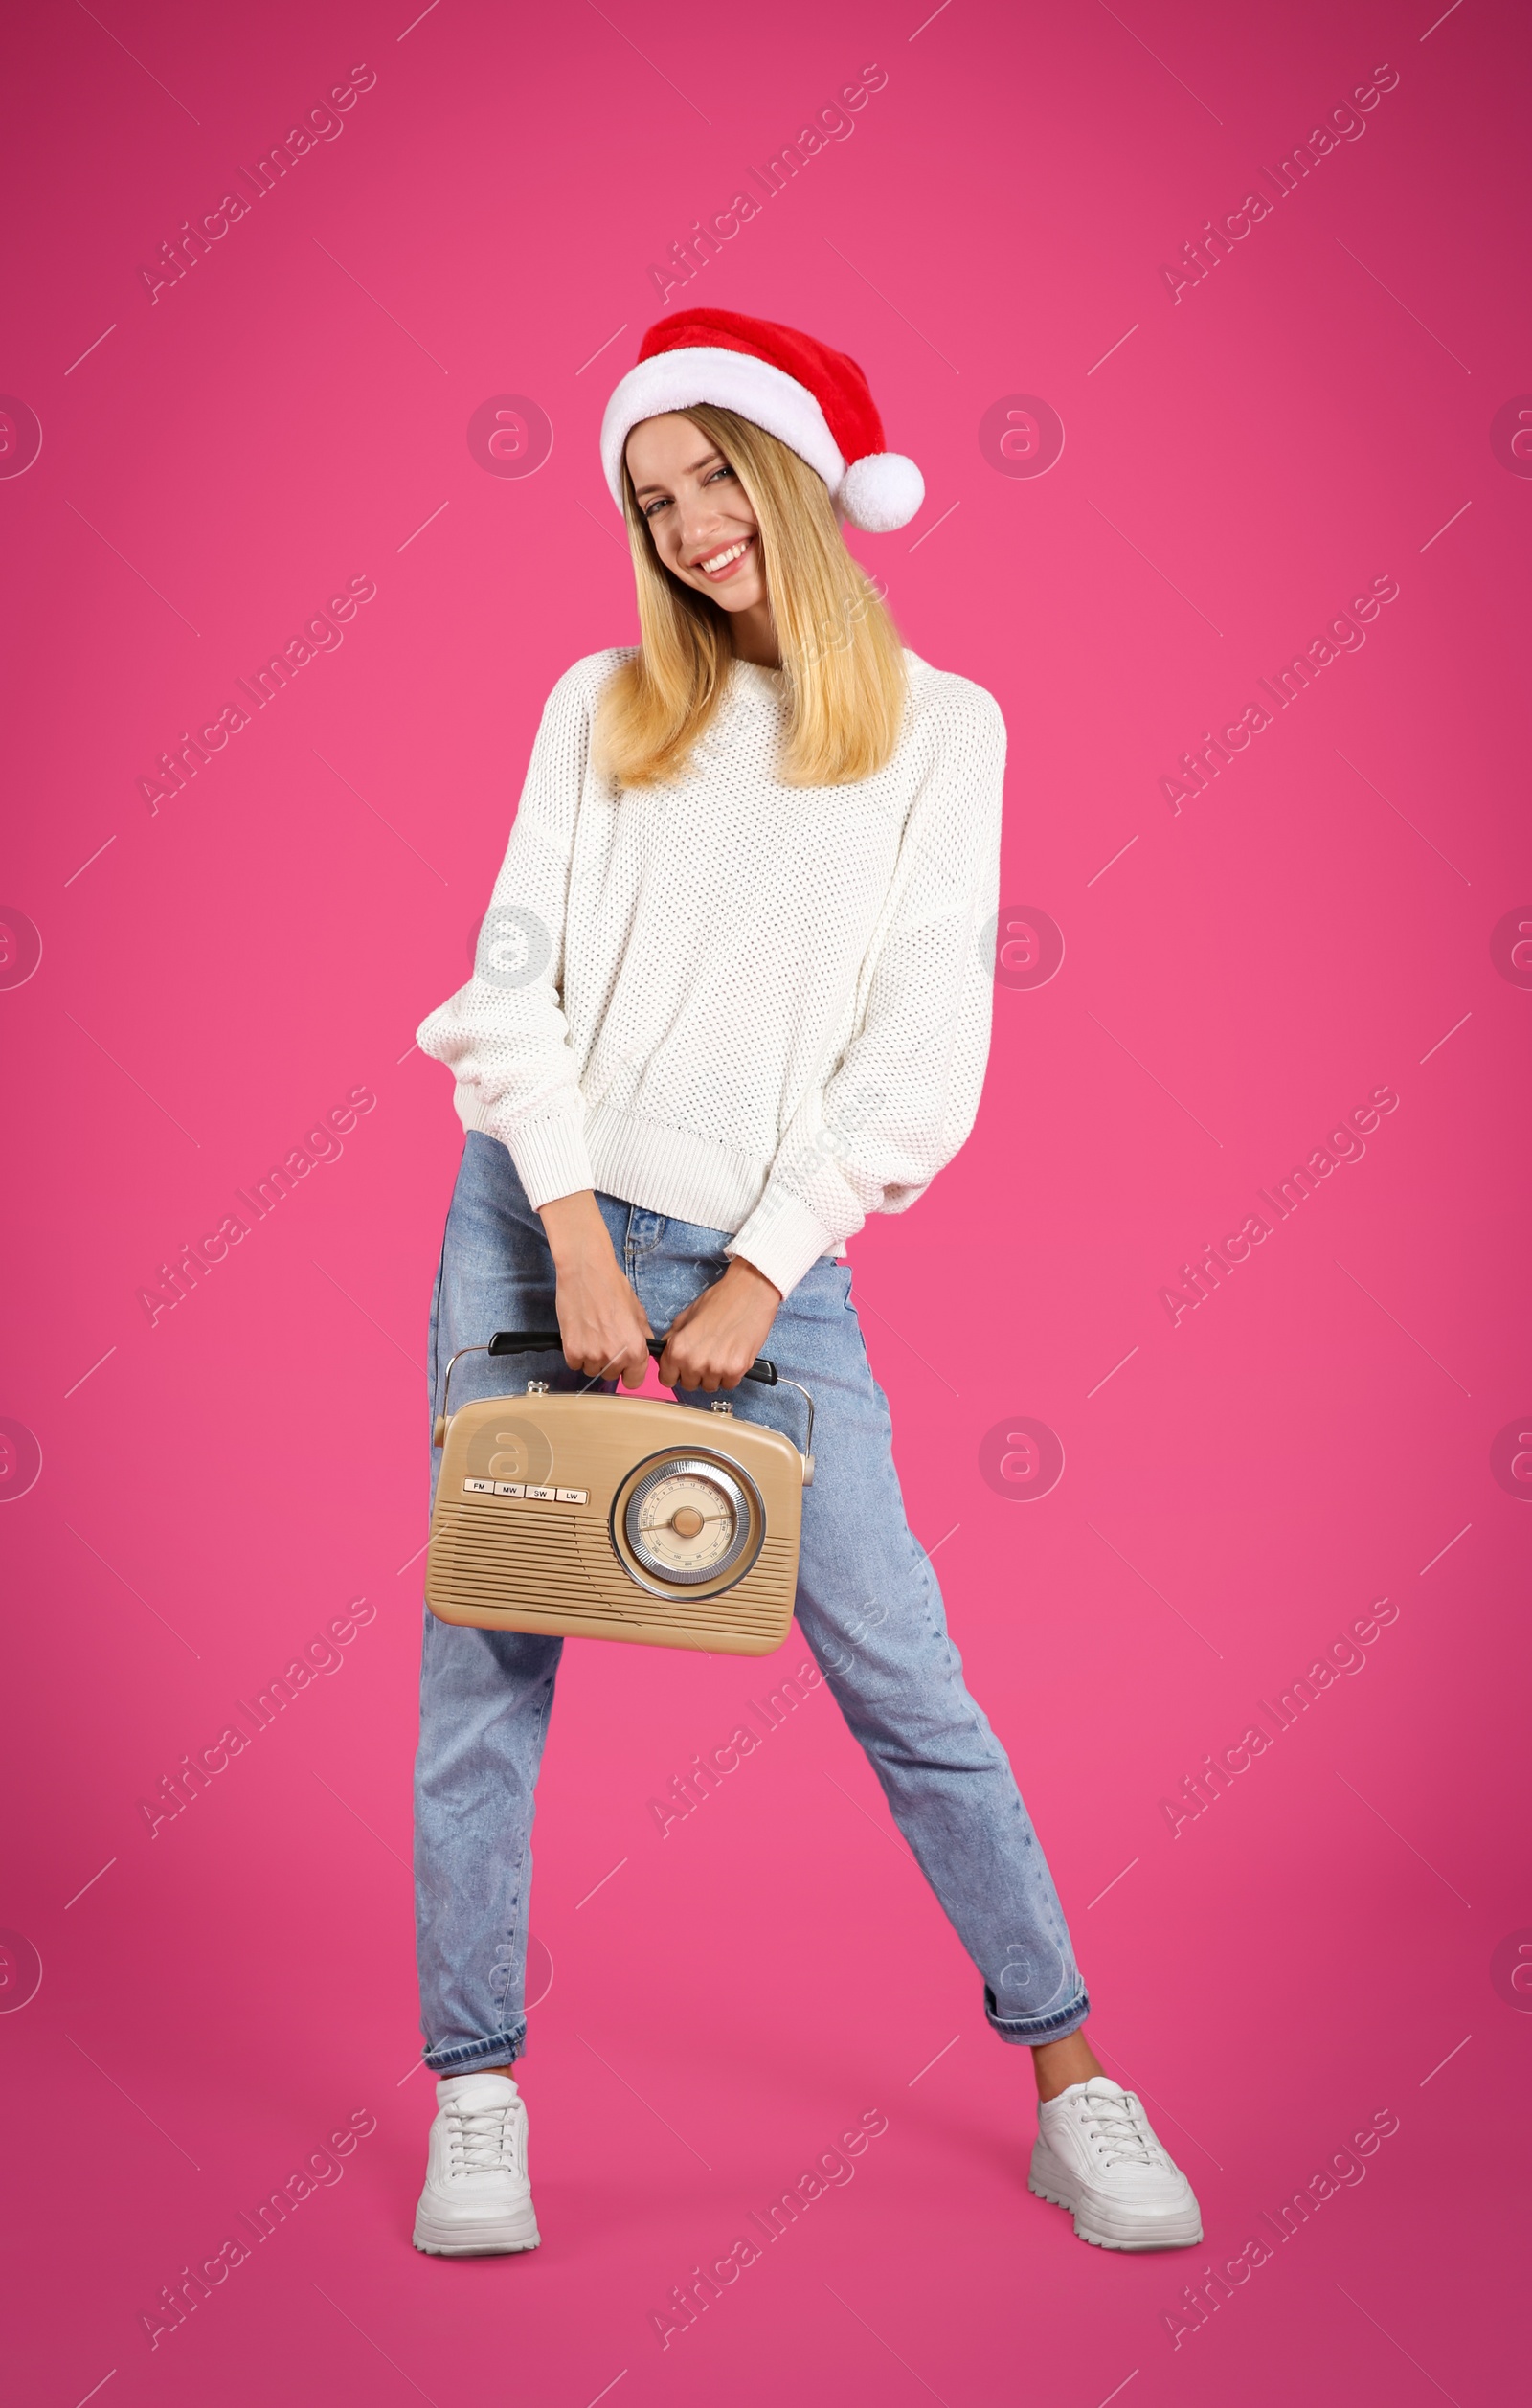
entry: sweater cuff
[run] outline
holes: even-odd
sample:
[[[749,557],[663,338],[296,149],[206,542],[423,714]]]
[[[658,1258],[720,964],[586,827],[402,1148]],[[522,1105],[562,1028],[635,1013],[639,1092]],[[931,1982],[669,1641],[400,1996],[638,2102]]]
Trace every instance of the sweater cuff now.
[[[799,1199],[783,1188],[769,1186],[755,1209],[724,1250],[727,1255],[742,1255],[777,1287],[784,1298],[819,1258],[835,1248],[839,1235],[825,1227]]]
[[[535,1210],[545,1203],[596,1185],[579,1116],[566,1111],[520,1124],[513,1134],[504,1139],[529,1201]]]

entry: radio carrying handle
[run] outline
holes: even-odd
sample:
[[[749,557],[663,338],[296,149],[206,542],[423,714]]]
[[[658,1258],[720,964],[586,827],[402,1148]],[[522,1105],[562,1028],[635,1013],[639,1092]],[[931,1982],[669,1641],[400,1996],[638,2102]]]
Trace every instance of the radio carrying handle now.
[[[556,1332],[496,1332],[485,1345],[459,1349],[449,1361],[444,1384],[441,1411],[436,1421],[433,1434],[434,1446],[439,1449],[444,1444],[449,1407],[451,1377],[458,1362],[467,1355],[482,1352],[493,1356],[530,1352],[563,1352],[562,1333]],[[804,1459],[812,1467],[814,1409],[812,1395],[799,1383],[781,1378],[773,1361],[760,1357],[741,1376],[768,1386],[790,1384],[805,1397],[808,1416]],[[667,1339],[651,1336],[647,1341],[648,1354],[657,1360],[663,1356]]]
[[[499,1332],[492,1337],[485,1349],[491,1356],[540,1351],[563,1351],[562,1334],[556,1331]],[[778,1376],[775,1364],[767,1358],[759,1358],[742,1376],[767,1385],[777,1385]],[[662,1356],[667,1341],[665,1338],[650,1337],[647,1341],[648,1352],[656,1361]]]

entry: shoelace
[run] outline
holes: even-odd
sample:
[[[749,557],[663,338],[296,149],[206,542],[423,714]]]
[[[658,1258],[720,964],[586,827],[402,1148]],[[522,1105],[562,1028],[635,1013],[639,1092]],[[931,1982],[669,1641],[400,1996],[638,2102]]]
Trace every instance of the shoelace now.
[[[454,2172],[470,2172],[493,2171],[515,2164],[509,2127],[512,2103],[503,2106],[484,2107],[474,2111],[447,2108],[447,2130]]]
[[[1121,2101],[1098,2097],[1090,2101],[1087,2127],[1090,2138],[1098,2145],[1110,2164],[1137,2163],[1150,2166],[1157,2162],[1143,2131],[1139,2128],[1138,2101],[1128,2094]]]

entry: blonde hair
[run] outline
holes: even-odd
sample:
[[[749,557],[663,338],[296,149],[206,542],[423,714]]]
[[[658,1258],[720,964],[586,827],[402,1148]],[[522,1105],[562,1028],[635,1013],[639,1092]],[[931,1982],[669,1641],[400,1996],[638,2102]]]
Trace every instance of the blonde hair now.
[[[827,487],[818,473],[778,439],[730,410],[701,403],[677,414],[696,424],[732,466],[757,519],[761,563],[777,635],[788,710],[778,776],[789,786],[859,782],[885,766],[898,746],[909,686],[901,639],[878,594],[845,544]],[[728,613],[709,596],[684,584],[661,561],[623,457],[622,494],[635,571],[641,643],[632,659],[616,669],[599,697],[592,752],[597,771],[634,788],[664,782],[680,772],[718,708],[733,656]]]

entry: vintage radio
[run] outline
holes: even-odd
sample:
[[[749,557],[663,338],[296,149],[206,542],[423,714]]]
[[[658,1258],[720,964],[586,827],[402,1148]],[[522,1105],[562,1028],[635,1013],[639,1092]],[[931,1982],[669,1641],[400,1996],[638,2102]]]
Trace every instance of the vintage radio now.
[[[484,1346],[462,1349],[450,1362],[434,1443],[442,1452],[427,1550],[425,1600],[438,1618],[459,1624],[746,1654],[769,1654],[787,1637],[796,1594],[802,1491],[812,1480],[813,1399],[794,1381],[808,1408],[805,1452],[780,1432],[734,1418],[727,1397],[713,1398],[711,1410],[619,1393],[555,1392],[534,1378],[522,1393],[475,1400],[449,1411],[452,1371],[464,1355],[563,1352],[558,1332],[498,1332]],[[766,1385],[779,1384],[776,1366],[762,1357],[744,1376]],[[665,1339],[649,1339],[650,1355],[662,1355]]]

